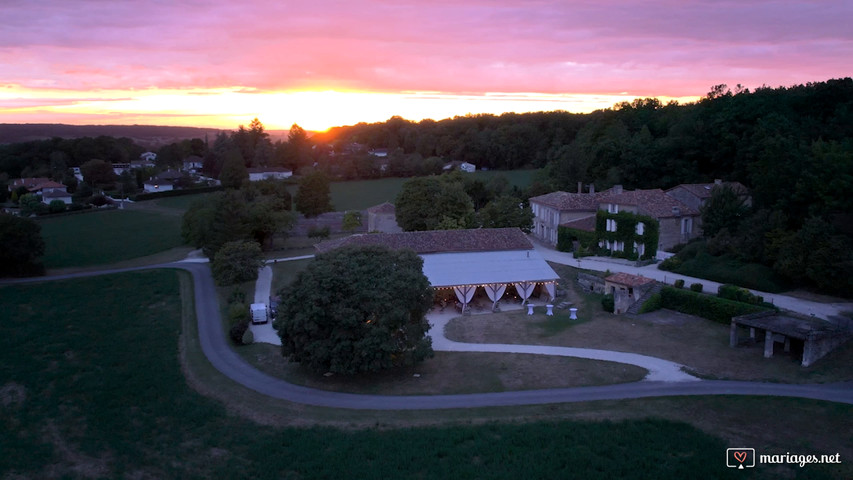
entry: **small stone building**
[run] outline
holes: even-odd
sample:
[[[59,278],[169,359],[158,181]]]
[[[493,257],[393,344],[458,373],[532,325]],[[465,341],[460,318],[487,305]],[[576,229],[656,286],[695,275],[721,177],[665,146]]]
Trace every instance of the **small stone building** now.
[[[656,281],[646,277],[625,273],[619,273],[605,277],[605,293],[614,295],[614,313],[619,314],[624,313],[646,293],[650,289],[655,285]]]
[[[399,233],[403,231],[396,222],[395,206],[390,203],[386,202],[379,205],[374,206],[367,209],[367,232],[393,233]]]

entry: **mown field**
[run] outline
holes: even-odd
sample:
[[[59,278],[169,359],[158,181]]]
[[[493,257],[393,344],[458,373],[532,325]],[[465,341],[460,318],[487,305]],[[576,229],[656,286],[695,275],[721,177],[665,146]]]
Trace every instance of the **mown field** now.
[[[155,212],[124,210],[110,210],[49,218],[39,220],[46,246],[46,251],[43,260],[46,268],[50,269],[108,264],[154,254],[183,245],[180,233],[181,221],[180,215],[168,215]]]
[[[259,425],[227,412],[223,404],[200,395],[188,386],[181,370],[179,346],[182,306],[179,290],[187,291],[188,278],[170,271],[154,271],[31,285],[0,287],[0,329],[0,423],[0,470],[5,478],[519,478],[656,479],[773,477],[768,470],[735,471],[724,468],[725,441],[684,423],[651,419],[572,421],[541,419],[521,424],[506,423],[382,429],[280,428]],[[292,409],[304,421],[309,410]],[[407,412],[406,418],[416,419],[420,412]],[[98,292],[98,302],[92,302],[92,292]],[[813,475],[823,470],[807,469]],[[821,474],[810,478],[832,478]]]
[[[339,211],[350,210],[362,210],[386,202],[393,203],[408,178],[385,178],[383,179],[350,181],[344,182],[333,182],[330,187],[331,200],[334,208]],[[537,170],[517,170],[513,171],[482,171],[466,174],[485,182],[497,176],[504,176],[510,184],[522,188],[529,186],[532,182],[533,177]],[[291,193],[295,194],[297,186],[293,185]]]

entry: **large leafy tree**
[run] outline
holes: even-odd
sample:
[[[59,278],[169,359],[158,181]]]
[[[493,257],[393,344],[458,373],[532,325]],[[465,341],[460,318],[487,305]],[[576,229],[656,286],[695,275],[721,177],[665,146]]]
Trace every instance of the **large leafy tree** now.
[[[115,182],[116,176],[111,164],[102,160],[94,159],[88,161],[81,165],[81,171],[85,182],[97,188],[105,188]]]
[[[735,232],[739,227],[741,222],[746,216],[749,210],[743,198],[739,197],[737,193],[728,185],[714,186],[711,196],[701,209],[703,234],[708,237],[712,237],[725,228],[728,232]]]
[[[219,178],[223,186],[227,188],[240,188],[244,181],[247,181],[249,177],[248,171],[244,164],[243,158],[239,151],[235,150],[229,150],[224,156],[223,164]]]
[[[39,259],[45,253],[45,244],[41,235],[41,227],[36,223],[27,219],[5,214],[0,214],[0,276],[18,276],[39,275],[45,273]]]
[[[532,227],[533,215],[529,206],[522,203],[520,199],[507,195],[503,195],[490,202],[478,212],[482,227],[489,228],[517,227],[529,233]]]
[[[295,198],[295,208],[307,217],[315,217],[323,213],[328,212],[333,210],[330,198],[330,189],[328,177],[323,173],[318,171],[307,175],[301,179]]]
[[[257,242],[251,241],[237,241],[226,243],[217,251],[211,265],[213,277],[218,285],[226,286],[258,279],[258,269],[262,267],[264,263],[261,249]]]
[[[424,317],[432,302],[433,291],[422,271],[423,261],[413,251],[396,251],[380,246],[343,248],[317,256],[292,284],[280,292],[282,300],[275,326],[282,340],[282,354],[290,360],[300,363],[318,372],[332,372],[340,374],[353,374],[410,365],[432,356],[431,339],[425,335],[430,326]]]
[[[287,202],[275,195],[259,195],[251,188],[240,190],[231,190],[214,194],[204,199],[192,203],[183,216],[182,235],[185,242],[200,249],[211,259],[226,242],[245,240],[254,240],[263,247],[270,246],[273,235],[282,234],[293,225],[293,217],[288,208]]]
[[[395,203],[396,209],[397,222],[404,231],[415,231],[472,227],[474,223],[474,210],[473,203],[460,182],[443,180],[432,177],[412,179],[404,183]]]
[[[309,157],[310,141],[307,132],[298,125],[293,123],[289,132],[287,144],[283,144],[283,149],[284,163],[295,170],[303,167],[309,164],[310,156]]]

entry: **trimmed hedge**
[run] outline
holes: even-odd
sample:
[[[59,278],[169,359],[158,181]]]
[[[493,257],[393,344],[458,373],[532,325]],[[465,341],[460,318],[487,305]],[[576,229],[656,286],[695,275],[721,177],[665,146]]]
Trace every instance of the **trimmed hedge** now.
[[[723,324],[730,324],[732,317],[764,311],[769,309],[760,306],[744,303],[671,287],[664,287],[661,292],[662,307],[684,313],[699,316]]]
[[[220,186],[215,186],[211,187],[203,187],[175,190],[159,192],[142,193],[130,198],[134,201],[143,201],[156,199],[160,198],[181,196],[198,194],[203,193],[215,192],[224,190],[224,187]]]
[[[763,296],[756,295],[746,289],[730,284],[723,284],[718,289],[718,297],[731,300],[757,305],[761,305],[764,301]]]
[[[690,286],[690,290],[699,293],[701,293],[703,289],[703,284],[699,283],[692,283]]]

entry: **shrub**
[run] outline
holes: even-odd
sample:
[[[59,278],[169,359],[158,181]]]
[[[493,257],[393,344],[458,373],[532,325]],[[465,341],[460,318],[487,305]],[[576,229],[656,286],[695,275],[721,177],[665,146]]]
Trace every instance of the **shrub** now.
[[[762,296],[756,295],[746,289],[730,284],[720,285],[718,289],[718,297],[735,301],[747,303],[754,305],[760,305],[764,303],[764,299]]]
[[[228,299],[228,304],[239,303],[245,303],[246,297],[246,293],[238,288],[234,288],[231,292]]]
[[[87,202],[98,207],[106,205],[112,202],[103,195],[99,194],[100,195],[95,195],[91,197]]]
[[[59,199],[57,199],[50,202],[49,207],[49,213],[60,213],[66,211],[66,205],[64,201]]]
[[[673,271],[680,267],[683,263],[677,256],[673,256],[666,259],[661,262],[658,266],[659,270]]]
[[[729,324],[732,317],[742,315],[764,311],[768,308],[749,304],[678,289],[670,287],[664,287],[661,292],[662,307],[693,315],[699,316],[720,323]]]
[[[309,228],[308,233],[308,238],[317,238],[328,239],[330,235],[330,230],[328,226],[322,227],[313,227]]]
[[[243,338],[245,333],[249,327],[249,321],[244,321],[233,325],[232,326],[229,331],[229,335],[232,341],[237,345],[243,345]]]
[[[84,209],[84,205],[79,203],[73,203],[67,206],[69,211],[80,211]]]
[[[242,344],[247,345],[248,345],[254,342],[254,337],[253,333],[251,329],[247,328],[244,333],[241,340]]]
[[[699,293],[701,293],[703,289],[703,284],[699,283],[692,283],[690,286],[690,290]]]
[[[674,283],[674,287],[678,289],[682,289],[683,288],[685,283],[683,279],[676,279]]]
[[[647,301],[642,305],[639,311],[640,314],[646,313],[658,310],[662,308],[662,298],[660,293],[656,293],[651,295]]]
[[[131,196],[130,198],[135,201],[142,201],[155,199],[159,198],[192,195],[220,191],[224,190],[224,187],[220,186],[214,186],[212,187],[202,187],[167,191],[161,192],[141,193],[135,196]]]
[[[613,294],[605,294],[601,301],[602,306],[605,311],[610,313],[614,312],[615,307],[615,303]]]
[[[248,307],[243,303],[234,303],[229,306],[228,311],[228,316],[229,320],[232,325],[240,322],[244,320],[248,320],[250,316]]]

